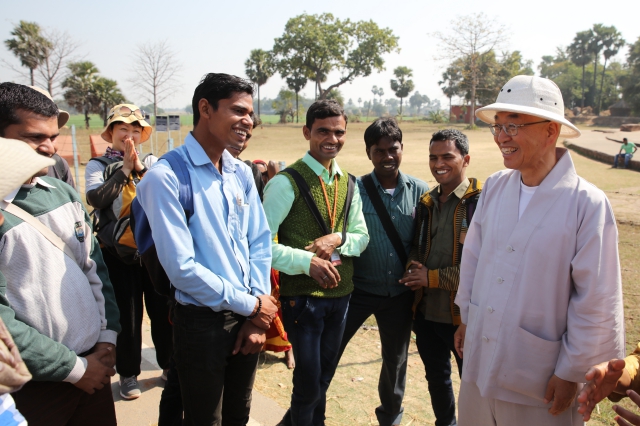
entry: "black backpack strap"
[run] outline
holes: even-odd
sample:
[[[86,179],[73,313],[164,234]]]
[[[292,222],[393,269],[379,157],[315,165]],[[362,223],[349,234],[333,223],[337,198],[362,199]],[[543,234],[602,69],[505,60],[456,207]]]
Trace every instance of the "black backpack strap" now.
[[[66,181],[67,179],[67,168],[66,168],[62,158],[56,153],[51,157],[53,158],[55,162],[54,166],[53,166],[57,175],[60,180]]]
[[[378,191],[370,174],[362,176],[361,180],[383,227],[392,245],[403,265],[406,265],[408,260],[408,256],[397,230],[393,223]]]
[[[353,198],[355,190],[356,180],[355,175],[348,174],[348,181],[347,196],[345,200],[344,215],[344,219],[342,233],[342,240],[340,246],[341,246],[345,243],[348,224],[348,219]]]
[[[327,235],[331,233],[314,200],[308,185],[300,173],[294,169],[290,168],[286,168],[284,172],[290,175],[294,180],[299,189],[300,193],[319,226],[324,235]]]

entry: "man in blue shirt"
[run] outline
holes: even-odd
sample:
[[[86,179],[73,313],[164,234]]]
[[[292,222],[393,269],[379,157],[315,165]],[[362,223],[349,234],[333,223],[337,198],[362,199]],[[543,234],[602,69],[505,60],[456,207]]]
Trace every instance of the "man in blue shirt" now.
[[[175,289],[174,332],[175,360],[180,382],[184,411],[184,425],[220,424],[231,425],[244,425],[248,423],[252,389],[259,353],[265,340],[265,333],[278,310],[270,294],[271,236],[250,169],[243,163],[233,158],[225,149],[229,147],[240,149],[251,134],[253,123],[253,87],[250,82],[231,75],[210,73],[205,76],[196,89],[193,97],[194,129],[186,138],[183,146],[177,149],[186,164],[191,179],[194,213],[187,221],[179,197],[179,181],[166,160],[160,160],[146,174],[137,189],[137,196],[149,219],[159,259]]]
[[[413,293],[408,287],[398,284],[405,270],[405,262],[411,247],[415,227],[414,212],[421,195],[429,189],[425,182],[400,172],[399,168],[403,156],[402,133],[394,118],[380,118],[367,128],[364,135],[367,155],[374,165],[374,172],[357,180],[362,199],[363,211],[370,239],[367,249],[358,257],[354,258],[354,290],[351,297],[340,352],[341,356],[348,342],[368,317],[373,314],[378,324],[382,347],[382,366],[378,389],[381,405],[375,409],[380,426],[400,425],[403,412],[402,402],[405,388],[408,348],[411,334]],[[385,229],[365,183],[368,178],[373,184],[374,194],[380,201],[395,230]],[[402,253],[396,251],[388,232],[396,230]]]

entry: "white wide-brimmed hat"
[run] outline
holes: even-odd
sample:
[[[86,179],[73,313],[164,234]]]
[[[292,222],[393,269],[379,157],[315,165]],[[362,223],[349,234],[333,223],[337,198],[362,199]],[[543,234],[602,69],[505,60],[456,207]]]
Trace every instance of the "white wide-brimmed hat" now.
[[[38,172],[46,167],[54,165],[55,161],[51,158],[39,154],[25,142],[12,139],[0,138],[0,201]]]
[[[502,88],[495,103],[478,109],[475,115],[484,122],[491,124],[495,123],[495,115],[499,112],[511,112],[537,116],[561,124],[560,136],[568,138],[575,138],[581,135],[580,130],[564,117],[564,103],[560,89],[552,80],[534,76],[519,75],[509,80]]]
[[[70,114],[66,111],[59,109],[58,122],[58,128],[60,129],[66,124],[70,117]],[[47,90],[40,88],[36,86],[27,86],[32,89],[37,91],[45,96],[53,102],[54,102],[53,98]]]

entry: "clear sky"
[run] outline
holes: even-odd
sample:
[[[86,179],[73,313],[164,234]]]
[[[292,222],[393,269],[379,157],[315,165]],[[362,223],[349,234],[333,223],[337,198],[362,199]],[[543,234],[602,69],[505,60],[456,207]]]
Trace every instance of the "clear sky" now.
[[[556,47],[570,44],[576,32],[590,28],[595,22],[616,26],[628,42],[635,42],[640,36],[639,6],[637,0],[620,0],[612,2],[548,0],[500,2],[487,3],[469,0],[443,1],[408,0],[392,1],[371,0],[366,2],[328,0],[323,2],[306,2],[285,0],[257,1],[184,0],[180,1],[125,1],[107,2],[64,0],[24,0],[20,1],[0,0],[0,40],[10,39],[10,30],[21,20],[35,21],[44,27],[68,31],[81,45],[79,51],[84,58],[95,63],[102,75],[118,81],[126,97],[138,103],[147,103],[136,94],[128,80],[131,75],[132,54],[136,45],[146,41],[168,39],[183,66],[180,78],[181,88],[177,94],[160,105],[164,107],[183,107],[191,103],[192,92],[205,72],[223,72],[244,76],[244,62],[253,48],[272,49],[274,38],[281,36],[287,19],[302,13],[333,13],[336,17],[354,20],[374,20],[379,26],[391,28],[398,37],[402,52],[386,55],[386,70],[341,86],[345,99],[372,99],[371,86],[376,85],[384,87],[386,98],[393,95],[389,85],[393,68],[403,65],[413,69],[415,88],[422,93],[447,103],[437,84],[447,63],[433,60],[438,53],[438,42],[429,35],[435,31],[447,31],[457,16],[484,12],[488,19],[507,25],[511,30],[505,44],[508,50],[521,50],[525,59],[532,59],[536,70],[542,56],[554,54]],[[284,83],[278,76],[273,76],[261,90],[262,96],[275,97]],[[13,71],[0,66],[0,81],[27,82]],[[0,58],[17,65],[17,60],[1,45]],[[313,97],[313,84],[309,83],[303,92]],[[617,59],[625,60],[628,48]],[[331,75],[327,82],[334,82],[338,76]]]

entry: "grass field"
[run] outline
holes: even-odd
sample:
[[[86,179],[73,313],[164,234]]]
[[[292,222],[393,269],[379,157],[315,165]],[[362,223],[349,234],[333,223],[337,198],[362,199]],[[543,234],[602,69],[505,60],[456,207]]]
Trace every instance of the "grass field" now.
[[[632,350],[640,339],[640,328],[636,323],[640,316],[640,227],[636,225],[640,202],[640,174],[629,170],[613,169],[608,165],[590,160],[573,153],[572,157],[579,174],[606,192],[612,203],[619,225],[619,246],[622,272],[628,351]],[[374,408],[378,405],[377,384],[380,366],[380,343],[377,331],[360,330],[347,348],[328,393],[327,425],[377,425]],[[283,160],[288,165],[302,156],[309,146],[302,136],[302,124],[272,125],[266,124],[255,129],[249,146],[242,157],[246,159]],[[408,376],[403,425],[432,425],[434,420],[422,364],[413,343],[410,349]],[[436,126],[427,122],[405,122],[401,125],[404,136],[404,159],[401,167],[404,172],[422,179],[433,185],[434,181],[428,168],[428,143],[431,133],[446,125]],[[255,388],[277,401],[282,407],[288,407],[291,390],[291,373],[283,363],[281,354],[266,353],[261,356]],[[471,161],[467,175],[483,180],[492,173],[503,168],[502,161],[488,129],[465,132],[469,136]],[[348,126],[347,142],[339,156],[340,166],[357,176],[371,171],[372,167],[366,156],[363,135],[366,123],[353,123]],[[588,425],[614,425],[611,404],[606,400],[599,404],[600,414],[594,413],[594,418]],[[96,129],[89,131],[82,128],[77,133],[80,152],[84,160],[89,158],[88,133],[99,133]],[[157,153],[166,152],[166,132],[158,136]],[[457,393],[460,380],[454,375],[454,387]],[[190,129],[185,125],[182,130],[183,138]],[[621,405],[632,407],[626,399]],[[177,132],[172,132],[173,137],[177,139]],[[455,125],[460,130],[465,125]],[[84,187],[81,177],[80,188]],[[371,318],[368,324],[375,324]]]

